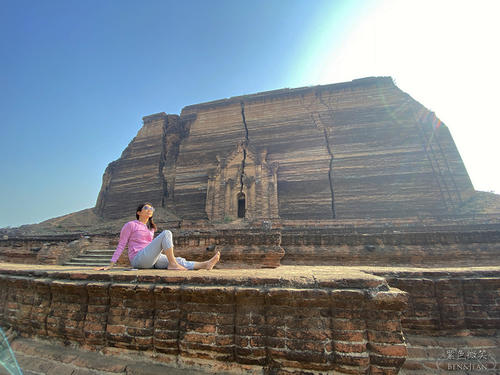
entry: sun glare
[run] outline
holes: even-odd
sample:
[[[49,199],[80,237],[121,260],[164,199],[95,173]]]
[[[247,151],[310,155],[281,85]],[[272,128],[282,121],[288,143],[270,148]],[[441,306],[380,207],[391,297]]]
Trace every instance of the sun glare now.
[[[309,75],[314,85],[346,81],[367,76],[392,76],[399,87],[432,111],[450,128],[476,190],[495,190],[500,194],[500,176],[491,173],[491,163],[500,161],[500,155],[496,144],[500,134],[498,120],[495,111],[500,81],[498,70],[500,63],[500,54],[497,47],[500,27],[496,19],[500,11],[500,1],[416,1],[388,0],[372,3],[357,11],[357,21],[341,45],[331,43],[329,52]]]

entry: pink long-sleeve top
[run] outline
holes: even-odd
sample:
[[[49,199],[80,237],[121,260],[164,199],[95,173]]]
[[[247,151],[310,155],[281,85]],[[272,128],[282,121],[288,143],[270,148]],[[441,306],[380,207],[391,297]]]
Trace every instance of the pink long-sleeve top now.
[[[128,256],[131,262],[138,252],[144,248],[153,240],[154,234],[154,229],[150,229],[138,220],[134,220],[127,223],[123,226],[120,235],[120,239],[117,247],[110,261],[116,263],[127,244],[128,244]]]

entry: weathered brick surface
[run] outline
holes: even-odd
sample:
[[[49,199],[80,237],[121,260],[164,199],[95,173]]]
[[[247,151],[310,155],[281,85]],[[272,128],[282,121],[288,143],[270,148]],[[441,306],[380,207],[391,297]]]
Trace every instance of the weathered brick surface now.
[[[492,334],[500,329],[500,271],[483,273],[462,271],[454,274],[434,272],[408,272],[396,274],[386,275],[389,284],[407,292],[409,297],[409,303],[403,314],[402,321],[404,332],[423,334],[449,334],[456,335],[462,332],[471,332]]]
[[[317,371],[346,373],[396,373],[406,358],[405,371],[436,371],[436,361],[446,347],[493,348],[497,346],[499,322],[500,274],[497,268],[459,269],[399,269],[368,267],[363,269],[345,268],[344,273],[337,274],[342,268],[316,267],[311,275],[307,267],[281,268],[287,272],[276,270],[201,271],[194,273],[147,271],[102,273],[82,270],[77,272],[60,268],[16,266],[3,265],[0,269],[0,326],[14,327],[21,335],[53,339],[82,345],[86,348],[147,353],[165,356],[165,360],[227,364],[234,366],[263,368],[273,373],[295,373]],[[412,346],[407,349],[405,334],[412,334]]]
[[[107,339],[109,345],[123,348],[141,350],[151,350],[153,346],[154,299],[153,294],[154,285],[144,284],[132,285],[128,284],[112,284],[109,289],[110,301],[110,306],[108,314]]]
[[[105,345],[105,333],[107,329],[107,320],[110,303],[109,291],[110,283],[102,282],[91,282],[87,284],[88,302],[87,313],[85,323],[83,329],[86,343],[90,345]]]
[[[84,339],[84,334],[83,330],[86,317],[88,302],[88,295],[86,286],[87,282],[75,281],[53,280],[50,285],[51,299],[50,309],[46,319],[47,335],[62,340],[83,343]]]
[[[274,268],[279,266],[281,258],[285,255],[285,251],[281,246],[281,234],[278,230],[267,231],[263,231],[259,229],[247,230],[220,230],[200,233],[199,231],[174,233],[174,245],[176,249],[176,254],[185,258],[200,261],[206,260],[207,256],[213,256],[217,250],[223,254],[217,268],[244,268],[253,267]],[[213,250],[207,251],[208,247]]]
[[[0,260],[9,262],[33,264],[61,264],[82,252],[84,249],[89,248],[90,243],[87,238],[83,238],[78,234],[74,235],[70,234],[68,235],[55,235],[27,237],[19,237],[0,239]]]
[[[92,274],[76,276],[60,272],[47,273],[44,278],[31,278],[19,271],[10,271],[0,281],[2,285],[2,325],[16,327],[23,335],[54,339],[60,342],[71,342],[93,349],[109,348],[162,354],[195,361],[211,361],[215,363],[232,363],[236,366],[258,366],[274,373],[299,373],[311,371],[337,371],[341,373],[365,373],[370,366],[382,366],[396,373],[405,359],[405,345],[400,323],[401,311],[406,307],[406,295],[397,289],[388,289],[380,277],[365,276],[365,288],[360,288],[360,279],[353,277],[353,287],[349,289],[349,278],[343,278],[339,284],[332,279],[328,285],[341,285],[341,288],[318,287],[318,280],[326,281],[326,275],[311,280],[296,278],[287,280],[256,277],[252,286],[251,279],[237,280],[221,277],[211,280],[196,276],[162,277],[163,283],[137,283],[137,278],[123,276],[116,281],[97,281]],[[370,286],[378,282],[375,290]],[[31,293],[22,293],[29,288]]]
[[[438,231],[438,227],[422,228],[422,232],[413,232],[400,228],[379,228],[367,226],[344,231],[340,228],[311,228],[283,229],[281,246],[285,249],[285,255],[280,262],[285,265],[297,264],[308,265],[328,264],[384,266],[388,264],[392,266],[440,266],[447,267],[470,266],[472,258],[475,266],[495,264],[498,258],[498,251],[500,240],[500,230],[474,230],[474,226],[451,228],[447,231]],[[379,233],[372,233],[377,229]]]
[[[396,87],[389,77],[377,77],[330,85],[278,90],[203,103],[185,107],[179,116],[160,113],[145,117],[143,126],[119,159],[107,166],[96,208],[102,217],[120,217],[125,209],[133,210],[132,202],[146,200],[158,205],[170,205],[182,219],[219,221],[237,218],[237,192],[245,193],[245,218],[253,218],[320,219],[372,217],[401,217],[450,213],[473,193],[473,188],[448,129],[443,125],[436,130],[432,122],[434,115]],[[148,185],[147,191],[138,187],[136,175]]]

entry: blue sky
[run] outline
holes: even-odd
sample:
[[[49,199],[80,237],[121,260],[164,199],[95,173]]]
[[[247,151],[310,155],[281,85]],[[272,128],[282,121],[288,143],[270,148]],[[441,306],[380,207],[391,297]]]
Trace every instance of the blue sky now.
[[[276,0],[258,1],[129,1],[123,0],[47,1],[0,0],[2,11],[0,26],[0,112],[2,116],[0,201],[0,227],[33,223],[94,206],[107,164],[117,159],[142,125],[142,117],[158,112],[177,113],[186,105],[238,95],[282,88],[340,82],[367,76],[392,75],[400,87],[436,113],[450,128],[476,189],[500,192],[500,181],[491,171],[491,162],[500,160],[496,145],[498,120],[486,107],[495,107],[496,89],[500,84],[496,70],[500,62],[493,47],[500,32],[494,18],[498,7],[495,1],[478,1],[472,9],[468,2],[391,0],[367,1]]]

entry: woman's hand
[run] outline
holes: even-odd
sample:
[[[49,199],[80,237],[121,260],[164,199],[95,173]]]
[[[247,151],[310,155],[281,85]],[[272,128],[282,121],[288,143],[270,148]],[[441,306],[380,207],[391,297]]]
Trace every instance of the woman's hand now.
[[[100,267],[94,268],[94,270],[99,271],[104,271],[108,270],[112,268],[112,266],[103,266],[105,267]]]
[[[94,270],[101,271],[106,271],[114,267],[115,263],[111,262],[109,266],[100,267],[94,268]]]

